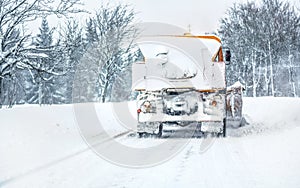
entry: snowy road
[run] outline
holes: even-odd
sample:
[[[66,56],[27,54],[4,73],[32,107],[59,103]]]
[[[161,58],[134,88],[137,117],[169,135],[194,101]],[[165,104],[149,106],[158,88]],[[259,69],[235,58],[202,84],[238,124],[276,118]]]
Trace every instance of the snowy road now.
[[[12,109],[4,109],[0,111],[1,128],[0,135],[1,140],[0,147],[0,187],[89,187],[232,187],[300,187],[300,165],[300,118],[298,114],[300,110],[300,100],[284,98],[265,98],[253,99],[245,99],[245,112],[250,124],[240,129],[229,132],[230,137],[215,139],[189,139],[186,144],[170,159],[159,164],[145,168],[127,168],[112,163],[102,158],[89,148],[83,140],[75,124],[71,106],[31,107],[19,107]],[[129,133],[100,143],[99,146],[109,148],[114,141],[133,148],[150,148],[171,141],[167,138],[159,139],[148,138],[140,140]],[[171,138],[172,142],[182,142],[181,138]],[[112,123],[114,120],[107,117],[107,121]],[[281,114],[289,110],[290,114]],[[125,156],[123,153],[119,153],[120,157]]]

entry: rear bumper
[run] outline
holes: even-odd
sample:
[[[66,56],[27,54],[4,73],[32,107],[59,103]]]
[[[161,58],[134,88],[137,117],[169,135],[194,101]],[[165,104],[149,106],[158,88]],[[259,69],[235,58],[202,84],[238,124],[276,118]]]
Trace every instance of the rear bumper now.
[[[159,127],[162,126],[162,131],[165,132],[184,132],[188,133],[195,132],[218,133],[222,133],[223,131],[224,126],[223,121],[211,121],[207,122],[179,122],[181,123],[175,122],[167,122],[163,123],[159,122],[155,122],[139,123],[137,127],[137,132],[143,133],[158,134],[159,132]]]
[[[223,121],[224,117],[223,113],[216,113],[212,115],[205,114],[200,112],[196,112],[196,113],[190,115],[188,114],[182,114],[176,115],[178,114],[172,115],[161,113],[142,113],[138,114],[138,120],[140,123],[157,122],[165,123],[174,122],[206,122]]]

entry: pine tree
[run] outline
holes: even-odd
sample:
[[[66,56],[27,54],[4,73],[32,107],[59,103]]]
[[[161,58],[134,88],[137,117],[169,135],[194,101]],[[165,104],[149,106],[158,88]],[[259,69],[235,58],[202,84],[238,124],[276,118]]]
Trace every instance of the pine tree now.
[[[42,20],[41,27],[39,29],[40,33],[37,35],[36,42],[36,46],[43,48],[49,48],[49,46],[51,46],[53,42],[53,29],[50,29],[49,26],[48,22],[46,17],[43,17]]]
[[[54,84],[56,77],[52,74],[39,70],[32,71],[34,79],[31,84],[28,85],[28,103],[47,104],[53,104],[54,100],[53,95],[55,91]],[[36,47],[34,53],[42,55],[37,57],[33,60],[39,64],[39,68],[43,70],[44,69],[51,69],[51,70],[55,69],[55,60],[54,55],[55,55],[53,43],[53,29],[50,29],[49,25],[45,16],[42,19],[41,27],[39,29],[40,33],[36,37],[33,43]]]
[[[94,22],[92,18],[90,18],[86,23],[86,33],[85,40],[87,45],[95,42],[99,39],[97,35],[97,33]]]
[[[74,88],[75,86],[75,90],[78,89],[76,84],[82,84],[81,80],[79,81],[75,78],[76,74],[76,72],[82,59],[82,57],[85,51],[82,30],[77,22],[73,20],[74,21],[69,21],[66,23],[66,27],[64,31],[60,37],[61,38],[61,42],[60,46],[62,46],[61,53],[62,54],[64,55],[60,58],[62,58],[62,62],[65,62],[66,66],[65,68],[66,68],[67,73],[62,77],[60,81],[62,86],[60,91],[61,95],[65,95],[65,102],[68,103],[78,102],[82,102],[83,101],[77,99],[76,92],[74,94]],[[83,88],[84,91],[87,88]]]

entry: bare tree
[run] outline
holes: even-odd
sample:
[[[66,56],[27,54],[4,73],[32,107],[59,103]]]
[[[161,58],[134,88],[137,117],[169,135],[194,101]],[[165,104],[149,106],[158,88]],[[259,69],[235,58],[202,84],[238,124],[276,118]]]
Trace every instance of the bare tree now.
[[[95,89],[98,95],[98,101],[105,102],[109,98],[114,81],[117,79],[121,72],[125,71],[132,61],[134,56],[133,49],[134,46],[133,41],[137,35],[137,29],[133,26],[134,16],[134,11],[126,5],[118,5],[111,8],[108,6],[102,6],[96,14],[95,18],[92,18],[92,22],[93,26],[91,26],[91,21],[89,21],[90,28],[94,28],[89,31],[97,33],[90,33],[89,36],[94,36],[98,38],[94,42],[90,42],[88,47],[87,54],[85,54],[85,63],[90,64],[89,68],[92,68],[96,79],[94,84],[96,84]]]

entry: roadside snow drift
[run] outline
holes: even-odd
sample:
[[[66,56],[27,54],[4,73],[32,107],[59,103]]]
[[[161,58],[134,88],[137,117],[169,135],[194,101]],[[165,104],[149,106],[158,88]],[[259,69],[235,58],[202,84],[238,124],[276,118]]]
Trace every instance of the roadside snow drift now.
[[[103,159],[88,147],[81,135],[74,116],[74,110],[72,105],[34,106],[17,106],[12,109],[0,109],[0,187],[26,187],[30,188],[51,187],[98,187],[207,187],[300,187],[300,177],[300,99],[290,98],[279,98],[266,97],[262,98],[244,98],[244,115],[249,125],[236,129],[229,129],[227,138],[191,139],[175,156],[164,162],[147,168],[134,168],[118,166]],[[99,119],[112,137],[127,130],[120,123],[112,109],[112,104],[95,104]],[[136,147],[151,147],[167,140],[150,138],[140,139],[129,133],[114,139],[122,143]],[[201,146],[210,141],[209,147],[204,150]]]

